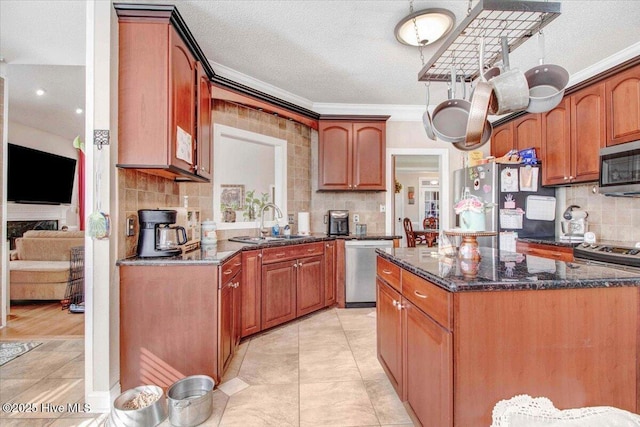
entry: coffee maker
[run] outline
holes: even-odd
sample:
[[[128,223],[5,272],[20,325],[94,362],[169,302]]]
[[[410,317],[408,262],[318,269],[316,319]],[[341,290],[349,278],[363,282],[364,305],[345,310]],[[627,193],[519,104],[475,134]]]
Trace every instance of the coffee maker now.
[[[170,226],[176,222],[177,214],[176,210],[144,209],[138,211],[140,229],[137,252],[139,257],[166,257],[178,255],[182,252],[179,246],[187,242],[186,231],[184,227],[178,226]]]
[[[349,210],[328,210],[328,228],[327,235],[349,235]]]

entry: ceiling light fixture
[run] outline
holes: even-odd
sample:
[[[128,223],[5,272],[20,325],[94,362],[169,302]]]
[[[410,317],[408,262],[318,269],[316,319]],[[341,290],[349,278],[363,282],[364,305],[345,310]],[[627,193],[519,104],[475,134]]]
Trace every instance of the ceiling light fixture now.
[[[42,96],[46,93],[44,89],[37,89],[36,91],[36,95],[38,96]]]
[[[75,112],[79,115],[83,113],[83,109],[79,108],[76,108]]]
[[[412,13],[401,20],[396,26],[394,32],[397,40],[401,43],[413,46],[425,46],[433,43],[450,33],[453,28],[455,21],[455,15],[447,9],[435,8],[431,8]]]

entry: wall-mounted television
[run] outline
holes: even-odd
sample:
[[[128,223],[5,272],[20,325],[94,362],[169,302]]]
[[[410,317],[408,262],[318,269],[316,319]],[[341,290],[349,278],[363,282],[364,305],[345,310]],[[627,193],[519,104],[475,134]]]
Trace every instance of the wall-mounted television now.
[[[72,199],[75,171],[77,161],[74,159],[14,144],[8,144],[7,200],[19,203],[44,204],[70,204]]]

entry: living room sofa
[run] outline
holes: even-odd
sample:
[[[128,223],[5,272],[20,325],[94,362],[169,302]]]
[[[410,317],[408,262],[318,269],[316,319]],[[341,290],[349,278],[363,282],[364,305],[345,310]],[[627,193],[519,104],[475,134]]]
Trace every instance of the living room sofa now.
[[[71,248],[84,245],[84,231],[40,230],[31,230],[24,233],[22,237],[16,239],[16,249],[11,251],[9,264],[10,274],[9,286],[11,300],[64,300],[70,273]]]

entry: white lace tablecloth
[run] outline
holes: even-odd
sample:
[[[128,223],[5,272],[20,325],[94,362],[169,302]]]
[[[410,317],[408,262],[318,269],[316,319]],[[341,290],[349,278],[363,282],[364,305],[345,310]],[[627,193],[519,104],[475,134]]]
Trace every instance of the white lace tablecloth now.
[[[640,415],[635,414],[621,409],[606,406],[581,408],[562,410],[557,409],[549,399],[544,397],[533,398],[527,395],[519,395],[507,400],[502,400],[495,405],[492,416],[493,420],[491,427],[640,427]]]

